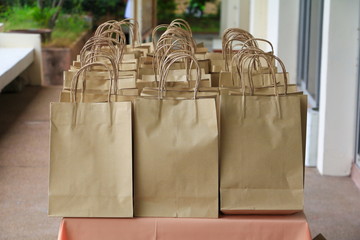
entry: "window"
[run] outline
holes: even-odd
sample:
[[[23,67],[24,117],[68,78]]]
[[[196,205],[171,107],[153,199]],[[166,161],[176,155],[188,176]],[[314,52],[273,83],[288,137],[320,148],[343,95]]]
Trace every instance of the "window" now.
[[[357,122],[356,139],[356,153],[355,160],[356,162],[358,167],[360,167],[360,95],[359,97],[360,91],[360,69],[358,66],[358,88],[357,111]]]
[[[321,52],[322,30],[323,6],[323,0],[301,0],[300,3],[299,35],[298,54],[297,79],[297,83],[309,96],[309,104],[314,108],[318,108],[319,104],[320,75],[321,61]]]
[[[357,97],[358,95],[357,104],[357,123],[356,142],[356,155],[355,157],[357,166],[360,168],[360,95],[360,68],[358,63],[358,92]],[[358,28],[358,43],[360,47],[360,33],[359,29]],[[360,48],[359,49],[359,57],[360,55]],[[360,18],[359,20],[359,25],[360,23]]]

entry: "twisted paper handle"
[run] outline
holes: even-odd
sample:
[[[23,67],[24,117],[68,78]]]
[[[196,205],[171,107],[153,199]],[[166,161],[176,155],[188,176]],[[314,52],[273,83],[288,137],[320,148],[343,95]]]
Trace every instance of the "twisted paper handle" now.
[[[77,87],[79,78],[81,74],[82,73],[92,66],[99,65],[100,65],[106,68],[109,74],[110,84],[108,94],[108,102],[110,102],[111,97],[111,93],[112,85],[113,81],[114,81],[109,68],[106,64],[97,62],[93,62],[95,63],[89,63],[80,68],[76,73],[73,78],[71,84],[70,96],[71,102],[76,102]],[[82,93],[80,102],[83,102],[83,95]],[[83,94],[85,90],[85,89],[83,86],[82,91]],[[83,84],[85,81],[85,79],[83,79]]]
[[[166,79],[168,75],[171,65],[180,60],[185,60],[189,61],[190,67],[193,63],[194,64],[197,72],[197,76],[194,91],[194,99],[198,98],[197,97],[197,93],[198,91],[201,78],[201,70],[196,58],[195,57],[191,52],[187,52],[183,50],[179,51],[175,51],[169,54],[161,65],[159,67],[160,71],[159,98],[162,99],[164,94],[166,90]]]

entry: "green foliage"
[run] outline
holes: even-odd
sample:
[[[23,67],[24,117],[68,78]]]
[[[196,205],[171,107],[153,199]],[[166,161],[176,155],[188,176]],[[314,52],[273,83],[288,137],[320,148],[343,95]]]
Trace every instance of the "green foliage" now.
[[[81,14],[83,12],[82,5],[85,0],[64,0],[63,7],[62,6],[63,13],[74,13]]]
[[[32,29],[47,28],[47,24],[55,10],[51,10],[45,7],[43,12],[37,7],[24,6],[24,7],[17,6],[13,6],[0,13],[0,22],[4,22],[5,31],[8,31],[18,29]],[[85,18],[78,14],[61,14],[58,19],[54,28],[51,35],[51,41],[46,43],[45,42],[45,46],[67,46],[74,42],[79,36],[83,32],[89,29],[90,27],[88,22]]]
[[[0,14],[0,21],[5,22],[5,30],[19,29],[30,28],[48,28],[51,17],[56,12],[57,8],[47,8],[47,7],[42,10],[35,6],[28,6],[26,5],[22,7],[18,6],[9,7]]]
[[[175,17],[176,4],[174,0],[157,0],[157,16],[158,24],[163,24],[170,23]]]
[[[191,26],[192,32],[207,33],[218,33],[220,28],[220,19],[215,15],[210,15],[206,16],[202,16],[201,18],[193,17],[188,17],[184,18],[185,20],[189,22],[190,26]]]
[[[157,16],[158,24],[169,23],[176,18],[181,18],[189,22],[190,25],[193,32],[218,33],[220,28],[220,3],[218,9],[218,13],[214,15],[215,14],[206,15],[202,14],[198,17],[195,17],[192,12],[185,13],[182,15],[175,15],[176,6],[176,2],[173,0],[157,0]],[[215,2],[215,0],[189,0],[189,9],[191,12],[191,7],[200,7],[204,8],[206,2]]]
[[[6,7],[11,6],[23,6],[27,5],[30,6],[35,5],[37,0],[0,0],[0,6],[2,6],[6,8]]]
[[[31,11],[31,13],[33,20],[39,24],[41,26],[46,27],[44,28],[49,28],[50,23],[52,16],[56,13],[57,9],[58,8],[52,8],[46,7],[42,9],[41,9],[38,7],[33,7]]]
[[[5,31],[7,31],[15,29],[29,29],[40,28],[44,28],[44,26],[42,25],[37,21],[33,18],[34,11],[34,7],[24,6],[25,7],[16,6],[12,6],[14,7],[9,7],[4,11],[0,14],[0,22],[4,22]]]
[[[94,19],[95,23],[96,22],[102,17],[107,15],[111,15],[115,19],[119,20],[124,18],[125,5],[125,1],[123,0],[83,0],[82,3],[82,9],[85,11],[89,12],[93,15]]]
[[[59,47],[64,46],[68,46],[72,44],[79,36],[82,33],[89,29],[90,27],[89,23],[85,20],[83,16],[78,15],[74,14],[70,15],[68,14],[64,14],[60,16],[59,17],[57,23],[52,33],[52,40],[48,43],[44,44],[47,46],[55,46]]]

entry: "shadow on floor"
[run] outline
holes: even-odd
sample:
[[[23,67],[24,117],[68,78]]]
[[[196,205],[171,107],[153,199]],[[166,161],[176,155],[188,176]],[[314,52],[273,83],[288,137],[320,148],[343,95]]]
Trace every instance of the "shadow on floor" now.
[[[25,111],[31,102],[34,100],[41,90],[41,87],[26,87],[22,92],[18,93],[0,93],[0,112],[1,116],[0,121],[0,137],[10,128]]]
[[[51,218],[47,217],[48,199],[49,144],[49,101],[58,101],[60,88],[26,87],[22,92],[14,94],[0,94],[0,214],[1,218],[0,225],[0,239],[56,239],[60,219],[56,218]]]

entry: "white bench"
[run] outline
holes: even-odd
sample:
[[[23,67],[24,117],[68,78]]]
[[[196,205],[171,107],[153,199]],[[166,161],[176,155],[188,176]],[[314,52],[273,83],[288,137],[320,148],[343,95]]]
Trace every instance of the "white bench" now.
[[[41,46],[40,34],[5,33],[0,33],[0,92],[6,86],[20,75],[25,79],[27,84],[34,85],[41,85],[43,78],[42,69]]]
[[[33,63],[34,59],[34,48],[0,48],[0,91],[17,77]]]

